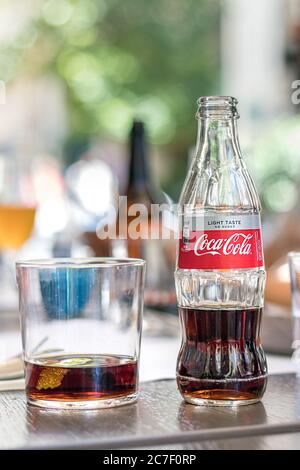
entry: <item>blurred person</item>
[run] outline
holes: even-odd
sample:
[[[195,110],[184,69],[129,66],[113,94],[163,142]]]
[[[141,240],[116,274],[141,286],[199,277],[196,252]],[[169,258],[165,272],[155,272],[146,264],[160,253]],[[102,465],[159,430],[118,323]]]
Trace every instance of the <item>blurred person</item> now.
[[[291,297],[289,271],[287,256],[288,252],[293,251],[300,251],[300,204],[296,204],[293,210],[286,214],[281,214],[278,219],[273,228],[273,238],[265,246],[265,259],[267,270],[267,277],[265,295],[267,301],[287,306],[291,306]],[[298,201],[300,201],[300,189],[298,192]]]

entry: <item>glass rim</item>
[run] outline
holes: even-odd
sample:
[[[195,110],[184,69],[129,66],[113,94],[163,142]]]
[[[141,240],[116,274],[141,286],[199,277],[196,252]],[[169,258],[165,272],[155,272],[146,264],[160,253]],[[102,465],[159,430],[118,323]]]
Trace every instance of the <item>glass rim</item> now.
[[[288,259],[299,258],[300,258],[300,251],[292,251],[288,252]]]
[[[104,257],[76,258],[68,257],[70,258],[48,258],[42,259],[24,260],[20,260],[16,262],[16,268],[45,268],[43,269],[52,268],[99,268],[111,268],[124,266],[133,267],[145,266],[146,262],[145,260],[137,258],[126,258]]]
[[[238,100],[234,97],[229,95],[210,95],[208,96],[200,96],[197,100],[197,104],[200,105],[202,104],[215,105],[233,104],[236,105],[238,104]]]
[[[204,96],[200,97],[197,101],[198,106],[198,110],[196,114],[196,118],[201,120],[202,119],[225,120],[234,119],[238,119],[239,115],[237,109],[238,100],[231,96],[224,96],[213,95],[209,96]]]

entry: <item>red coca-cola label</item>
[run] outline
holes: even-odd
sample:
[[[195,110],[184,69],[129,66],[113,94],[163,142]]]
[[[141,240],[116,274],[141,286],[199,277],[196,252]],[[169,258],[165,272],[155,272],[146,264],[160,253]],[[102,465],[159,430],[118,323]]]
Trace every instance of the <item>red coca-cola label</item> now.
[[[259,216],[256,214],[243,216],[206,217],[185,219],[179,246],[178,267],[182,269],[231,269],[254,268],[264,266],[261,233]]]

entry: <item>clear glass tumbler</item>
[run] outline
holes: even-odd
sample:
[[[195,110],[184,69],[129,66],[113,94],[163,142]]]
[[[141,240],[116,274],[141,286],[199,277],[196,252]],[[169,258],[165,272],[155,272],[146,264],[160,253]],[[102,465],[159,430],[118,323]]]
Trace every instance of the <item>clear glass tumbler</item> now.
[[[58,259],[17,262],[17,281],[18,285],[27,398],[29,403],[43,407],[52,408],[84,409],[103,408],[124,405],[136,401],[138,392],[139,348],[141,336],[145,266],[145,261],[137,259],[92,258],[94,259]]]
[[[294,351],[293,353],[292,360],[296,365],[297,371],[297,375],[300,375],[300,252],[289,252],[288,256],[289,262],[291,284],[292,302],[292,309],[293,331],[293,340],[292,347]]]

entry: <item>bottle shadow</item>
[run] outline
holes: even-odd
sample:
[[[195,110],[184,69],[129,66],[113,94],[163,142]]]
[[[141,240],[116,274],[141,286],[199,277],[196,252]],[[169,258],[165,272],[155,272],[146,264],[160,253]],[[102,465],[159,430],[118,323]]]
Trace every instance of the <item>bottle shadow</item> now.
[[[245,426],[262,425],[267,423],[267,414],[263,403],[259,402],[255,404],[239,406],[240,407],[215,407],[197,406],[182,402],[179,408],[178,415],[178,420],[179,426],[182,431],[192,431],[208,429],[232,428],[234,427]]]

